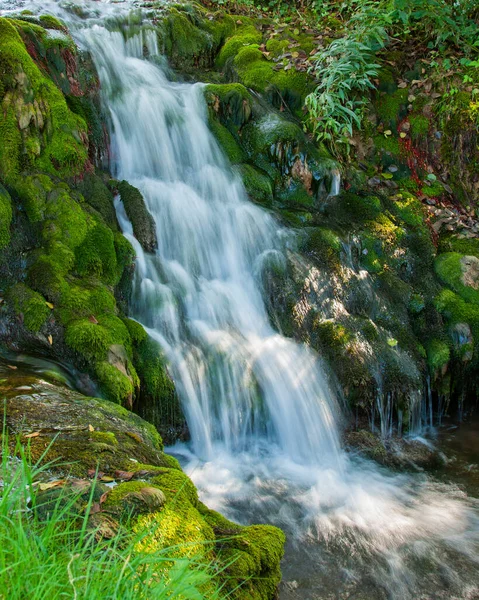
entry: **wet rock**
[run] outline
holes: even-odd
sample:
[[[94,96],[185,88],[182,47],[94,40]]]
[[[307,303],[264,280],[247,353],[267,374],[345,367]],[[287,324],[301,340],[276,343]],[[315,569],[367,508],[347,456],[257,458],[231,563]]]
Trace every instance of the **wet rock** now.
[[[136,188],[132,186],[126,181],[123,181],[118,184],[118,190],[126,212],[132,224],[134,234],[141,245],[146,252],[153,252],[158,246],[155,223],[152,216],[147,209],[145,201],[140,191]]]
[[[461,258],[462,281],[464,285],[474,288],[475,290],[479,289],[479,259],[474,256],[465,256]]]

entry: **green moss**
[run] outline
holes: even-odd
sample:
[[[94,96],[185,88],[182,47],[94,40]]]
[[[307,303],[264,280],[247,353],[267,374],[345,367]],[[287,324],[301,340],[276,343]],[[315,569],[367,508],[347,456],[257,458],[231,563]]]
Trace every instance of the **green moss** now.
[[[89,360],[96,360],[100,361],[106,358],[109,347],[112,343],[110,334],[108,330],[100,325],[93,323],[86,319],[83,319],[72,322],[67,326],[65,334],[65,340],[68,346],[77,352],[83,357]]]
[[[432,372],[438,371],[448,364],[450,357],[450,348],[444,341],[436,339],[432,339],[426,346],[428,364]]]
[[[66,282],[63,287],[58,309],[62,323],[66,324],[72,321],[80,318],[103,314],[114,313],[116,309],[115,299],[109,290],[101,284],[92,284],[87,287],[73,283],[68,284]]]
[[[465,300],[479,305],[479,291],[473,287],[464,284],[464,269],[463,267],[464,261],[468,259],[460,254],[451,252],[439,255],[435,262],[435,270],[441,280]]]
[[[104,508],[107,510],[117,508],[121,502],[128,494],[141,491],[144,487],[158,487],[143,481],[130,481],[121,483],[112,488],[109,492],[104,503]]]
[[[262,154],[268,156],[275,155],[277,145],[282,144],[283,146],[287,144],[296,145],[304,139],[304,134],[297,124],[285,119],[281,119],[278,115],[271,114],[257,122],[249,124],[244,128],[244,144],[252,159],[258,154]]]
[[[335,232],[329,229],[320,227],[306,229],[307,236],[303,243],[301,250],[312,254],[322,263],[335,270],[340,268],[340,262],[341,240]]]
[[[18,179],[21,170],[26,167],[32,167],[50,174],[68,176],[79,174],[82,170],[87,159],[87,128],[84,120],[70,112],[62,94],[52,81],[43,76],[40,70],[29,55],[21,38],[15,27],[15,21],[2,18],[0,22],[0,49],[2,78],[2,106],[4,117],[1,128],[2,147],[0,151],[0,173],[7,183],[13,186]],[[27,128],[30,123],[33,127]]]
[[[241,163],[245,160],[245,156],[244,152],[230,131],[220,123],[214,119],[210,119],[209,124],[212,132],[221,148],[226,155],[229,161],[233,164]]]
[[[314,325],[314,329],[322,346],[329,348],[333,352],[339,352],[351,342],[351,333],[342,325],[332,320],[327,320],[321,321],[317,320]]]
[[[422,204],[415,196],[407,193],[400,193],[393,197],[394,204],[393,204],[392,209],[399,219],[408,226],[425,230],[426,228],[424,223],[425,217]]]
[[[248,67],[252,62],[262,61],[263,56],[257,45],[250,45],[245,47],[240,48],[234,59],[234,63],[237,68],[241,70]]]
[[[123,321],[118,317],[113,314],[98,315],[98,321],[101,326],[109,331],[111,343],[123,345],[130,356],[133,348],[132,347],[129,331]]]
[[[388,136],[381,135],[377,135],[373,137],[374,145],[376,148],[388,153],[393,156],[397,157],[400,153],[400,149],[399,142],[398,138],[392,135]]]
[[[233,572],[247,584],[240,590],[247,593],[249,598],[260,600],[267,598],[274,598],[278,586],[281,580],[280,562],[284,552],[285,534],[276,527],[264,525],[259,526],[254,525],[244,527],[239,535],[235,536],[226,546],[245,554],[252,558],[247,558],[242,554],[236,555],[241,562],[236,567],[232,565]],[[255,574],[253,578],[248,584],[248,578],[253,570]],[[230,559],[233,555],[226,553],[225,559]]]
[[[50,192],[46,205],[42,232],[45,242],[50,243],[57,241],[61,242],[73,250],[82,243],[87,233],[88,227],[88,219],[81,207],[70,195],[65,187],[58,186]]]
[[[235,57],[241,49],[253,44],[260,44],[262,40],[262,35],[252,26],[242,27],[238,34],[231,37],[226,41],[219,54],[216,61],[216,65],[221,68],[225,65],[227,61]]]
[[[46,304],[45,299],[39,294],[31,289],[23,283],[18,283],[8,289],[7,299],[18,315],[22,315],[24,323],[27,329],[33,332],[38,332],[46,321],[50,313],[50,309]]]
[[[214,535],[211,529],[201,517],[197,510],[193,506],[186,504],[181,508],[166,506],[160,511],[140,516],[132,531],[139,533],[148,531],[149,535],[143,538],[138,545],[138,550],[145,552],[157,552],[165,548],[169,548],[169,554],[178,558],[187,557],[212,557]]]
[[[410,116],[408,120],[410,124],[410,128],[411,136],[413,140],[417,140],[424,137],[428,134],[430,127],[430,123],[429,119],[424,116],[420,114],[416,114]]]
[[[88,204],[98,211],[110,228],[116,231],[118,227],[113,201],[113,195],[98,175],[86,173],[81,182],[77,184],[77,188],[82,194]]]
[[[374,220],[380,214],[382,207],[380,199],[376,196],[368,195],[369,196],[360,195],[349,192],[342,192],[328,208],[328,211],[334,219],[341,223],[352,225]]]
[[[118,190],[126,212],[132,224],[135,237],[137,238],[145,251],[152,252],[157,246],[156,229],[153,217],[149,212],[141,192],[126,181],[123,181],[118,184]]]
[[[118,445],[118,441],[114,433],[110,432],[94,431],[90,433],[90,438],[96,443],[101,443],[107,445],[114,446]]]
[[[141,382],[142,416],[159,427],[167,423],[173,426],[184,423],[184,419],[174,385],[166,369],[166,363],[162,349],[158,343],[147,336],[137,347],[134,353],[134,360]]]
[[[98,223],[89,230],[81,244],[76,248],[75,252],[76,262],[75,267],[79,275],[84,276],[94,276],[110,284],[116,283],[118,274],[117,262],[113,232],[105,225]]]
[[[199,504],[198,493],[193,483],[189,477],[181,471],[175,468],[171,469],[165,469],[159,474],[152,479],[152,483],[157,484],[164,492],[169,502],[175,505],[181,506],[183,504],[188,503],[195,507]]]
[[[215,85],[211,84],[205,87],[205,98],[212,111],[221,123],[233,131],[236,132],[249,121],[252,115],[252,99],[250,93],[243,85],[236,83],[231,84]]]
[[[271,207],[273,200],[273,192],[270,178],[264,173],[252,166],[247,164],[242,164],[237,167],[236,170],[240,176],[246,189],[247,193],[251,200],[267,207]]]
[[[462,238],[455,235],[446,235],[441,238],[439,242],[439,247],[438,249],[440,253],[451,252],[455,252],[464,255],[479,257],[479,238]]]
[[[51,15],[40,15],[39,20],[42,26],[48,29],[52,29],[61,31],[65,31],[66,27],[60,20]]]
[[[315,199],[313,195],[306,190],[303,184],[299,181],[291,180],[290,184],[277,191],[276,196],[276,200],[285,207],[296,210],[299,209],[310,209],[314,207],[315,203]]]
[[[35,223],[43,220],[45,216],[45,212],[47,204],[48,193],[53,189],[53,183],[49,176],[39,174],[37,175],[23,177],[16,182],[15,188],[25,208],[28,217],[31,223]]]
[[[134,383],[130,378],[108,362],[103,361],[96,364],[95,371],[101,391],[106,398],[112,402],[125,406],[131,406],[132,398],[135,392]]]
[[[432,183],[429,182],[422,187],[422,191],[425,196],[432,198],[436,198],[444,195],[444,188],[440,182],[437,181]]]
[[[391,128],[395,128],[397,124],[407,113],[407,107],[408,89],[399,89],[391,94],[380,94],[376,102],[376,109],[379,117],[386,126]]]
[[[127,318],[123,318],[122,320],[128,331],[133,344],[135,347],[143,343],[148,339],[148,335],[142,325],[136,321],[132,319]]]
[[[27,280],[30,286],[35,290],[41,293],[45,298],[54,303],[58,301],[67,288],[67,285],[64,279],[62,268],[57,263],[52,256],[44,255],[40,255],[31,266],[28,271]]]
[[[212,60],[212,57],[215,46],[212,36],[208,33],[195,26],[191,18],[193,16],[171,7],[166,20],[166,30],[163,42],[166,52],[174,65],[183,70],[187,67],[200,66],[209,66]]]
[[[435,299],[435,303],[437,310],[441,313],[453,324],[462,323],[466,323],[471,325],[476,329],[479,325],[479,307],[475,304],[469,303],[452,291],[447,289],[442,289]]]
[[[7,191],[0,185],[0,250],[8,245],[10,241],[10,227],[12,220],[12,212],[11,199]]]

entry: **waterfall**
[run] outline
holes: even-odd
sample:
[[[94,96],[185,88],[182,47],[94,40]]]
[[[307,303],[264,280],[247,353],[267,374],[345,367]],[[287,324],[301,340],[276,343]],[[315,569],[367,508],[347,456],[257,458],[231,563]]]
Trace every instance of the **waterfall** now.
[[[338,460],[339,450],[336,405],[317,357],[310,350],[278,334],[271,327],[261,292],[262,271],[273,261],[284,261],[281,226],[265,211],[248,201],[242,182],[232,172],[208,128],[202,85],[171,83],[156,62],[142,59],[144,46],[152,58],[158,55],[155,33],[146,29],[125,41],[123,35],[96,25],[84,32],[84,38],[91,50],[101,79],[103,97],[111,125],[113,172],[118,179],[126,179],[141,191],[156,225],[158,251],[147,255],[136,242],[137,263],[131,313],[163,347],[187,418],[195,453],[206,461],[214,456],[217,443],[231,452],[240,452],[263,443],[273,443],[292,459],[302,463]],[[119,219],[127,236],[130,227],[123,213]]]
[[[479,561],[479,505],[460,488],[420,474],[397,474],[340,449],[338,425],[340,415],[319,359],[312,351],[280,335],[271,327],[261,293],[261,281],[268,264],[284,260],[286,234],[271,215],[248,201],[241,181],[236,177],[208,129],[202,86],[170,82],[158,51],[155,31],[147,26],[127,35],[100,24],[108,15],[117,20],[119,4],[93,2],[94,19],[84,21],[54,4],[49,7],[71,25],[76,41],[90,50],[100,76],[103,105],[110,126],[112,173],[140,189],[155,220],[159,248],[155,254],[145,253],[136,239],[119,197],[116,202],[119,223],[138,254],[131,313],[163,348],[188,421],[193,443],[173,448],[197,486],[203,501],[241,523],[268,521],[285,529],[289,537],[283,571],[288,586],[281,597],[292,599],[360,598],[370,600],[389,598],[397,600],[475,598],[479,592],[476,567]],[[391,430],[391,396],[377,401],[384,436]],[[415,420],[421,421],[420,398],[412,399]],[[340,185],[338,172],[331,192],[336,193]]]

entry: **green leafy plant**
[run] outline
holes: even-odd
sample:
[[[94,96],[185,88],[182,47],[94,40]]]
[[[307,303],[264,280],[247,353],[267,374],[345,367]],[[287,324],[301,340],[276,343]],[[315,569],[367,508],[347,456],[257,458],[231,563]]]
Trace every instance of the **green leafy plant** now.
[[[307,97],[306,104],[309,110],[311,127],[318,140],[327,141],[337,155],[347,146],[355,128],[360,128],[369,102],[369,91],[375,88],[373,81],[379,74],[380,66],[376,58],[376,52],[386,44],[388,36],[383,25],[379,24],[372,27],[366,32],[361,21],[358,27],[348,35],[333,41],[328,47],[313,56],[313,65],[311,69],[319,82],[314,92]]]

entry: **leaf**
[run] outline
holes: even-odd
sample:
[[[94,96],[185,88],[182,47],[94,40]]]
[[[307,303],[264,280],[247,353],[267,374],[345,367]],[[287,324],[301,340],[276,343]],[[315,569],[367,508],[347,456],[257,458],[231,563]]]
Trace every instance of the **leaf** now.
[[[387,180],[392,179],[393,177],[392,173],[382,173],[382,177]]]
[[[40,483],[38,487],[39,491],[46,491],[50,489],[64,485],[66,483],[65,480],[58,480],[54,481],[45,483]]]
[[[396,339],[392,338],[388,338],[387,342],[390,347],[394,347],[398,345],[398,341]]]
[[[53,345],[53,339],[52,335],[48,335],[47,338],[48,340],[50,345]]]
[[[109,476],[103,475],[100,480],[103,482],[108,483],[114,482],[116,480],[113,477]]]
[[[88,319],[91,323],[98,324],[98,322],[96,318],[92,315],[91,314],[88,318]]]
[[[34,438],[39,436],[42,434],[38,431],[25,435],[24,437],[29,439],[30,438]]]
[[[100,505],[104,503],[106,500],[110,492],[109,491],[105,491],[101,496],[99,500],[99,503]]]
[[[404,132],[400,132],[400,134],[399,135],[401,139],[403,139],[407,137],[407,134]]]
[[[132,479],[135,474],[134,472],[123,471],[117,470],[114,475],[116,479],[119,479],[124,481],[128,481]]]
[[[94,469],[90,469],[87,473],[89,478],[94,478],[96,475],[98,478],[102,478],[104,475],[104,473],[103,472],[99,472],[97,473]]]
[[[392,131],[388,129],[388,131],[387,129],[384,133],[384,136],[387,137],[392,135]]]
[[[8,368],[12,370],[17,370],[18,367],[13,365],[7,365]]]
[[[88,428],[90,432],[94,432],[95,430],[95,428],[90,424],[89,423]]]
[[[55,308],[53,307],[55,306],[51,303],[47,301],[45,301],[45,304],[51,309]]]

